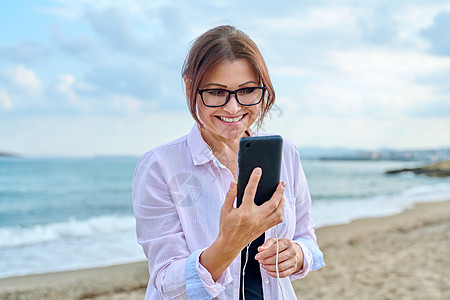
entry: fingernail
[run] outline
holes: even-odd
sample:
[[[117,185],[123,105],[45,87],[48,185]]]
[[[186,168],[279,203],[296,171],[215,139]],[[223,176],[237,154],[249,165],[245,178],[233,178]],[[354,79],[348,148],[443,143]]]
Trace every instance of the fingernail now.
[[[284,181],[282,181],[281,184],[284,189],[286,185],[286,182]]]
[[[254,169],[256,170],[254,171],[256,175],[261,175],[262,173],[262,169],[258,167]]]
[[[255,260],[259,260],[260,257],[259,254],[255,256]]]

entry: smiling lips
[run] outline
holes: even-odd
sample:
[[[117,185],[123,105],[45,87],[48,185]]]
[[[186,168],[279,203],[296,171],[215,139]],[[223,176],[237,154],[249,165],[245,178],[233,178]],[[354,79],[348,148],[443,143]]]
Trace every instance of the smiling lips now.
[[[240,121],[244,118],[246,114],[245,114],[235,117],[216,116],[217,118],[226,123],[236,123]]]

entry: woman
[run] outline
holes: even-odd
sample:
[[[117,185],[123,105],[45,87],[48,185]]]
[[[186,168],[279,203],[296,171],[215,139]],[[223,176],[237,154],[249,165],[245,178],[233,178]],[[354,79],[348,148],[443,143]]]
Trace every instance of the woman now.
[[[261,206],[255,206],[253,200],[261,173],[260,167],[254,170],[245,191],[242,206],[235,208],[235,199],[237,191],[238,153],[238,144],[241,137],[256,135],[250,128],[254,124],[260,125],[275,100],[275,94],[263,59],[255,43],[244,33],[231,26],[219,26],[208,31],[196,39],[184,64],[183,73],[189,110],[196,122],[189,134],[168,144],[160,146],[146,153],[137,165],[133,181],[133,201],[138,241],[142,246],[149,261],[150,278],[145,299],[244,299],[295,299],[295,294],[289,281],[303,277],[311,270],[316,270],[324,265],[322,253],[317,246],[313,222],[310,215],[310,196],[296,147],[285,139],[283,144],[281,181],[271,199]],[[278,284],[276,269],[276,235],[279,239],[278,271],[280,279]],[[244,255],[248,261],[243,278]]]

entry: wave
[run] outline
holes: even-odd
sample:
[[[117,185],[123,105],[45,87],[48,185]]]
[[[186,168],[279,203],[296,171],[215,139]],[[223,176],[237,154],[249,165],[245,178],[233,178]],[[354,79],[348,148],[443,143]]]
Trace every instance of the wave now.
[[[8,227],[0,228],[0,248],[5,248],[14,247],[37,244],[71,238],[92,237],[92,236],[101,235],[123,231],[134,231],[135,225],[135,219],[131,216],[99,216],[84,220],[80,220],[72,219],[66,222],[51,223],[44,225],[36,225],[28,227]]]
[[[440,184],[428,185],[421,185],[412,187],[403,191],[401,195],[403,196],[424,197],[428,199],[428,197],[437,198],[445,197],[446,195],[448,198],[450,191],[450,184],[444,183],[438,183]]]
[[[386,216],[396,214],[412,207],[414,204],[424,202],[433,202],[450,200],[450,184],[444,183],[439,184],[414,186],[404,190],[399,193],[391,195],[383,195],[371,197],[359,198],[336,199],[330,198],[312,202],[312,214],[317,227],[327,226],[347,223],[353,220],[362,218]]]

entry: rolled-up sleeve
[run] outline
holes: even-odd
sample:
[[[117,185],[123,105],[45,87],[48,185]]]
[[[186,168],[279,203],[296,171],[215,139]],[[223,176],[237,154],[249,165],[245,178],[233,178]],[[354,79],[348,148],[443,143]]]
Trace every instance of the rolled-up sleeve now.
[[[213,280],[211,275],[207,269],[199,262],[199,255],[196,261],[196,270],[204,286],[207,290],[210,295],[214,298],[224,291],[227,285],[233,280],[231,275],[230,268],[227,268],[225,272],[215,281]],[[196,297],[192,299],[197,299]]]
[[[199,262],[199,258],[204,249],[193,252],[186,262],[185,272],[186,280],[186,289],[190,299],[209,299],[217,297],[221,293],[225,290],[226,285],[232,281],[231,273],[229,268],[219,277],[217,281],[213,280],[211,275],[207,269]]]

